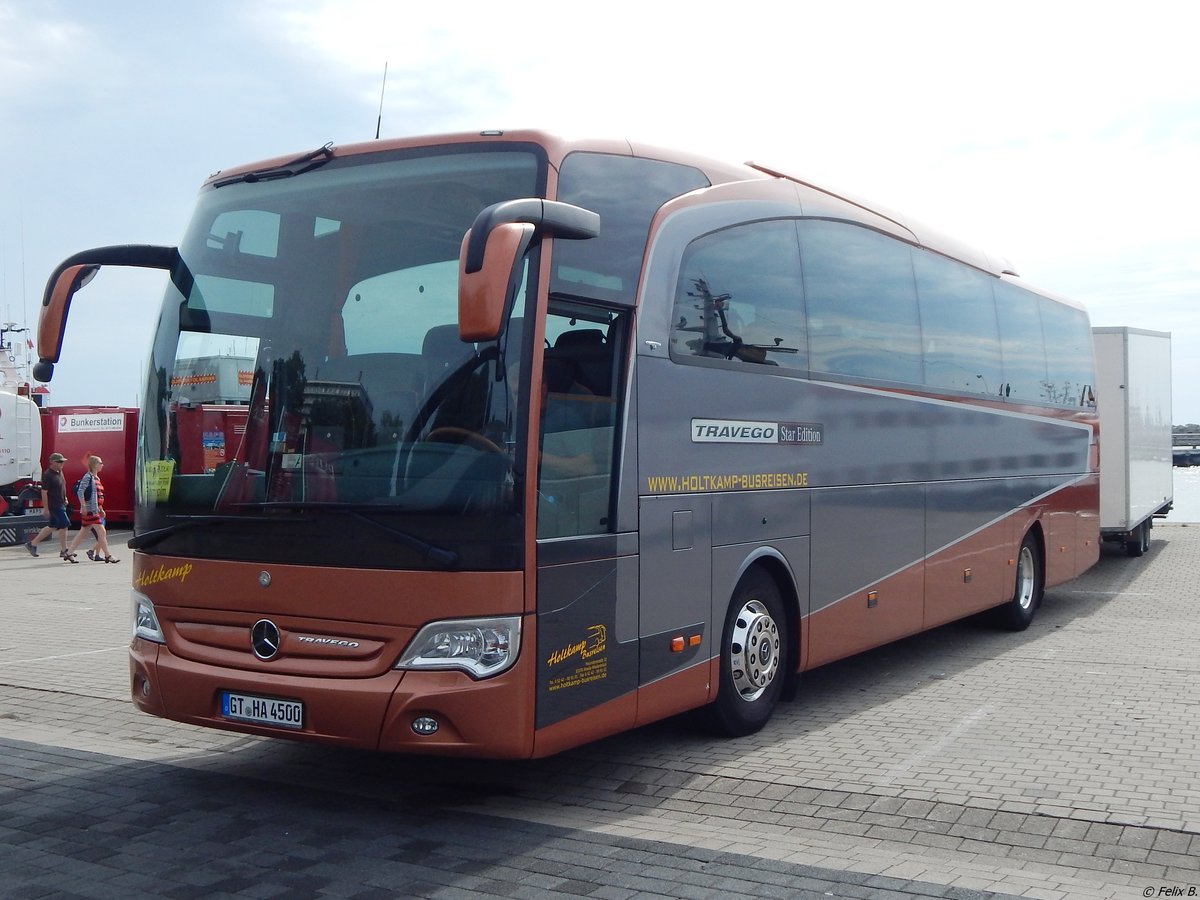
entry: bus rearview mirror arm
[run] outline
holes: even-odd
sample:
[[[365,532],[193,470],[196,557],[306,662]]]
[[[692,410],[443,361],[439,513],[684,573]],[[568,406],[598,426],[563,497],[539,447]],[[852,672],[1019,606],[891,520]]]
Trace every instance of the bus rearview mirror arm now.
[[[75,294],[91,280],[103,265],[111,265],[172,270],[179,259],[178,248],[152,245],[118,245],[91,249],[74,254],[58,265],[47,281],[39,317],[37,340],[38,362],[33,366],[32,374],[37,381],[45,383],[52,379],[55,364],[60,358],[70,304]]]
[[[534,226],[535,230],[555,237],[567,239],[590,239],[600,234],[600,218],[597,213],[571,204],[534,198],[500,202],[486,207],[477,216],[469,230],[464,262],[466,273],[471,274],[480,271],[483,266],[485,246],[493,230],[499,225],[506,223],[526,223]]]
[[[535,234],[540,232],[553,237],[577,240],[595,238],[600,232],[600,216],[594,212],[565,203],[534,198],[495,203],[479,213],[464,238],[460,253],[459,280],[459,337],[464,341],[492,340],[499,334],[509,299],[512,295],[521,271],[520,263]]]

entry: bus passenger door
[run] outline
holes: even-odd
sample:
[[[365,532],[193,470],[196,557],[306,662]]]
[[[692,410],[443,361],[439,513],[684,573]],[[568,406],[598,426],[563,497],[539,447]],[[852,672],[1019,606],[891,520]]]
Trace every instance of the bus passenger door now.
[[[547,319],[543,366],[540,448],[537,482],[537,611],[536,634],[536,751],[538,755],[628,728],[634,724],[638,681],[637,534],[615,532],[612,508],[619,417],[621,360],[627,348],[625,313],[573,302],[552,301]]]
[[[707,651],[710,639],[712,499],[707,495],[642,496],[639,506],[640,556],[640,675],[638,713],[639,724],[702,705],[708,700],[709,686]]]

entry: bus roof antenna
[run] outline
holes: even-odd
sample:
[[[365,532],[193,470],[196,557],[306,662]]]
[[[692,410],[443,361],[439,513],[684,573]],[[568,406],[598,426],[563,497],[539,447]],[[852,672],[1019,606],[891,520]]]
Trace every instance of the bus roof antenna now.
[[[378,116],[377,119],[377,128],[375,138],[377,141],[380,136],[381,123],[384,95],[386,88],[386,81],[388,64],[386,60],[383,77],[383,81],[381,87],[381,96]]]

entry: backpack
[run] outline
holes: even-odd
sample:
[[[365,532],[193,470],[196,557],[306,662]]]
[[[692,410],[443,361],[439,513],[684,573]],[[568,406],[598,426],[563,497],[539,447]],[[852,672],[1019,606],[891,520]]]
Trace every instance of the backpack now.
[[[89,498],[94,496],[94,482],[90,472],[85,472],[85,474],[73,484],[73,490],[80,503],[81,509],[86,507]]]

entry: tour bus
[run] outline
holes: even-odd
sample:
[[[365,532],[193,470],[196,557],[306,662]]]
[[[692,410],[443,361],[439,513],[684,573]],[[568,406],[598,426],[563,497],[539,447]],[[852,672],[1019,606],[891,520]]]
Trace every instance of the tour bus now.
[[[211,175],[179,247],[115,245],[66,259],[48,281],[39,327],[39,380],[52,376],[73,295],[104,265],[158,268],[169,273],[146,377],[138,447],[130,670],[133,701],[147,713],[201,726],[377,750],[503,758],[539,757],[689,710],[731,736],[759,730],[805,670],[980,612],[1015,631],[1028,626],[1047,588],[1076,576],[1099,558],[1097,427],[1090,325],[1082,307],[1023,285],[1006,263],[869,204],[758,165],[730,165],[617,140],[571,141],[530,130],[366,142],[267,161]],[[210,468],[181,464],[179,424],[202,398],[172,373],[226,354],[246,368],[245,431]]]

